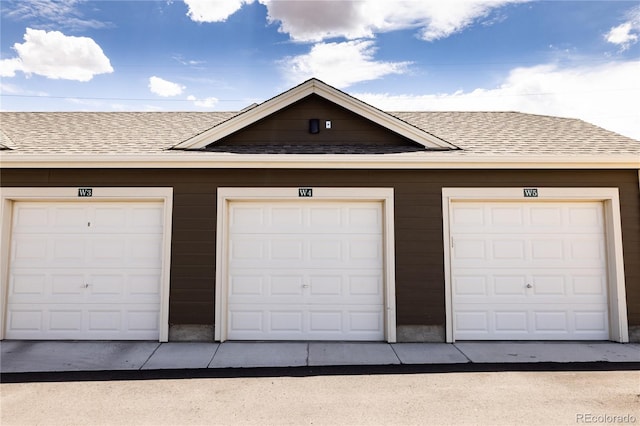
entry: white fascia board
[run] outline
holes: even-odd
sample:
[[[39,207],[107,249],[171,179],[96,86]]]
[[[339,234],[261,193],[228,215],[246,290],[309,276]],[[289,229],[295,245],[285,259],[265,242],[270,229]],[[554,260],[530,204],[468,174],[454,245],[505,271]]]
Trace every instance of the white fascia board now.
[[[434,152],[417,155],[392,154],[386,155],[369,155],[329,154],[325,155],[303,154],[259,154],[253,155],[218,153],[201,153],[174,152],[162,154],[134,155],[0,155],[0,168],[165,168],[217,168],[222,169],[245,168],[274,169],[292,168],[297,169],[335,169],[339,168],[358,169],[512,169],[520,168],[533,169],[640,169],[640,159],[633,155],[605,156],[488,156],[475,155],[453,156]]]
[[[427,148],[446,149],[459,149],[459,148],[404,121],[357,99],[318,81],[318,86],[315,92],[321,96],[357,114],[413,141],[419,143]]]
[[[245,112],[232,117],[210,129],[174,146],[173,149],[200,149],[220,139],[244,128],[282,109],[314,92],[311,86],[297,88],[301,90],[288,92],[278,96]]]
[[[312,79],[257,106],[243,113],[237,115],[193,137],[174,146],[173,149],[201,149],[218,140],[242,129],[289,106],[298,101],[312,94],[316,94],[352,112],[376,123],[427,148],[436,149],[458,149],[457,147],[400,119],[373,107],[334,88],[318,80]]]

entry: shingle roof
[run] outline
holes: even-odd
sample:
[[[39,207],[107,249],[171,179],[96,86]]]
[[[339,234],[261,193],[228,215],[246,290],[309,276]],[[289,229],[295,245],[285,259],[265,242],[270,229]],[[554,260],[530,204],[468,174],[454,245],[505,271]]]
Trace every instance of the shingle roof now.
[[[392,114],[438,136],[463,149],[461,153],[509,155],[611,154],[640,154],[640,142],[601,128],[581,120],[512,112],[397,112]]]
[[[1,144],[5,147],[2,156],[56,154],[126,154],[131,155],[162,154],[171,155],[181,151],[169,150],[175,145],[205,131],[237,114],[233,112],[0,112]],[[580,120],[511,112],[395,112],[391,114],[462,149],[446,152],[416,152],[393,155],[438,155],[455,156],[600,155],[604,154],[640,156],[640,142],[606,130]]]
[[[13,142],[15,148],[11,153],[38,154],[146,154],[161,152],[180,142],[206,130],[236,114],[227,112],[28,112],[0,112],[0,128]]]

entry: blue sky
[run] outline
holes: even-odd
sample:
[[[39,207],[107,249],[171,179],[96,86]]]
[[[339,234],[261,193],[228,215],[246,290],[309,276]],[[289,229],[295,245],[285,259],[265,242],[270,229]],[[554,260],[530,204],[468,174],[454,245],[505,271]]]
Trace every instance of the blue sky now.
[[[7,111],[236,111],[255,102],[261,102],[314,76],[383,110],[414,110],[517,111],[579,118],[640,140],[640,1],[423,0],[419,1],[245,0],[91,1],[77,0],[1,0],[0,67],[0,109]]]

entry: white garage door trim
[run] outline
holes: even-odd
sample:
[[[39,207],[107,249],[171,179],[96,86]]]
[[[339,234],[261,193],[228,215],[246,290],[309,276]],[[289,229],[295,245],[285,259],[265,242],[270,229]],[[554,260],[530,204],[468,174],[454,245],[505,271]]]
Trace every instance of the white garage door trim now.
[[[442,192],[443,202],[443,232],[445,275],[446,329],[447,342],[454,342],[452,282],[451,247],[451,215],[453,211],[452,204],[457,201],[519,201],[534,202],[557,201],[593,201],[602,202],[604,210],[605,240],[607,254],[609,313],[609,336],[610,340],[621,342],[629,342],[626,306],[626,300],[619,195],[617,188],[443,188]]]
[[[163,203],[164,222],[162,244],[161,286],[160,295],[159,342],[168,342],[168,325],[169,303],[172,213],[173,199],[173,189],[152,187],[138,188],[125,187],[121,188],[114,187],[110,188],[103,187],[87,188],[72,187],[68,188],[22,188],[6,187],[0,189],[0,223],[2,237],[0,241],[0,252],[2,256],[0,260],[0,276],[1,280],[0,303],[0,340],[5,338],[9,270],[11,239],[11,229],[14,206],[16,202],[24,201],[51,202],[74,202],[87,203],[104,202],[157,201]]]
[[[215,340],[222,341],[227,340],[228,328],[227,318],[228,314],[229,286],[229,232],[230,204],[237,201],[296,201],[303,202],[311,200],[332,201],[373,201],[382,203],[383,223],[383,268],[384,306],[385,316],[384,321],[385,341],[390,342],[396,342],[395,274],[394,233],[394,193],[392,188],[310,188],[305,197],[300,197],[299,188],[219,188],[217,195],[217,232],[215,308]]]

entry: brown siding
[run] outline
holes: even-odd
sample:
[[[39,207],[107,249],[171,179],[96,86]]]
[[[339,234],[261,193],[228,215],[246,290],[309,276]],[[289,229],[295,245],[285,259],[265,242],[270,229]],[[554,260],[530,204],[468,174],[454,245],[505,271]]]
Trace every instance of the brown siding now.
[[[216,187],[296,187],[301,186],[372,187],[393,187],[395,191],[395,212],[397,319],[398,325],[443,325],[445,321],[441,203],[441,187],[619,187],[620,193],[629,325],[640,327],[640,205],[637,171],[552,171],[531,171],[375,170],[155,170],[20,170],[2,169],[0,177],[3,186],[165,186],[174,188],[174,201],[170,309],[170,322],[174,324],[213,324],[215,261]]]
[[[269,144],[322,145],[353,144],[405,146],[406,145],[415,146],[415,144],[383,127],[333,103],[316,95],[311,95],[270,116],[251,125],[215,143],[215,145],[258,145]],[[316,134],[309,134],[309,119],[320,119],[320,132]],[[331,129],[325,129],[325,120],[329,120],[333,123]]]

